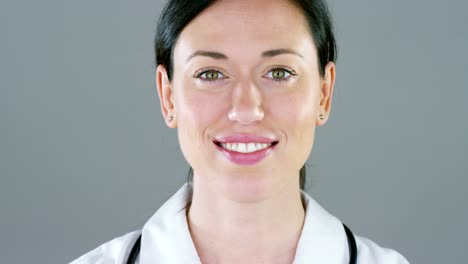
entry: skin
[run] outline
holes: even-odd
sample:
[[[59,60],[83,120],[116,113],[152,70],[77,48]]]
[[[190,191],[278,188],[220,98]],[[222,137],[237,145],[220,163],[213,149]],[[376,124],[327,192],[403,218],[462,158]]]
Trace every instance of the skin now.
[[[199,15],[181,33],[174,48],[174,76],[170,82],[163,64],[157,67],[156,82],[163,115],[169,128],[177,128],[181,150],[194,171],[194,191],[191,208],[186,212],[191,235],[202,263],[293,263],[304,220],[304,208],[300,197],[299,172],[312,150],[316,127],[325,124],[329,116],[335,77],[335,66],[331,61],[327,64],[323,78],[319,74],[316,49],[303,12],[287,1],[250,0],[218,1]],[[216,147],[213,142],[214,137],[243,133],[271,137],[279,141],[273,151],[262,161],[253,165],[238,165],[227,159]],[[273,56],[261,56],[266,50],[287,49],[298,54],[285,53]],[[226,58],[199,55],[191,56],[198,51],[209,51],[223,54]],[[194,75],[207,67],[212,71],[198,77]],[[213,82],[202,78],[215,77]],[[270,70],[279,65],[284,69]],[[319,119],[320,114],[324,115],[324,120]],[[291,68],[295,75],[288,74]]]

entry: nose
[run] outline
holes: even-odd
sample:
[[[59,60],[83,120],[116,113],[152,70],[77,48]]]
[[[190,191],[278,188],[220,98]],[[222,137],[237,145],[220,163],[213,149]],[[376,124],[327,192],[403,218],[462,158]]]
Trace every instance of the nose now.
[[[262,120],[264,117],[264,112],[262,108],[262,97],[261,93],[258,88],[252,83],[247,83],[238,85],[234,88],[232,96],[232,107],[229,112],[228,115],[229,120],[238,122],[244,125],[250,124],[256,121]]]

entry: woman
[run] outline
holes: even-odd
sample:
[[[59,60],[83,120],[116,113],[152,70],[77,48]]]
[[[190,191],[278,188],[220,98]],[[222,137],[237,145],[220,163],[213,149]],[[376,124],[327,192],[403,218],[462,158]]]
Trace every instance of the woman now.
[[[409,263],[394,250],[382,248],[366,238],[354,236],[339,220],[327,212],[303,191],[305,172],[304,165],[313,147],[315,127],[325,124],[330,114],[335,75],[336,47],[326,3],[320,0],[273,1],[263,0],[187,1],[173,0],[168,2],[160,21],[155,42],[157,68],[156,79],[162,112],[168,127],[177,128],[181,151],[193,169],[193,181],[186,184],[158,210],[142,229],[110,241],[78,259],[72,263],[184,263],[355,263],[357,254],[357,263]]]

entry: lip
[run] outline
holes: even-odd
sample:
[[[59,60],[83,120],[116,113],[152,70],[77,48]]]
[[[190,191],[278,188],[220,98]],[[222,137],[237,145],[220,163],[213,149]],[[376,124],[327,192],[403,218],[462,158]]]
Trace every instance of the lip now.
[[[215,139],[213,142],[218,150],[229,160],[234,163],[240,165],[253,165],[260,162],[268,156],[274,149],[277,145],[278,141],[274,139],[262,136],[254,135],[241,135],[235,135],[227,136]],[[249,153],[242,153],[229,150],[221,147],[220,143],[252,143],[271,143],[272,145],[267,148],[257,151]]]

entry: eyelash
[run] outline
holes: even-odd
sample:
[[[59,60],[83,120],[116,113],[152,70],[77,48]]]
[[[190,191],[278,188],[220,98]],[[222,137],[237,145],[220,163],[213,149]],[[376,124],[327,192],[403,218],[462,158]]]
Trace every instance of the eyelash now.
[[[214,68],[204,68],[194,73],[193,77],[199,79],[203,81],[212,82],[214,82],[227,78],[226,75],[219,70]],[[211,72],[211,71],[216,72],[219,74],[220,74],[224,77],[220,78],[214,79],[201,78],[202,75],[206,73]]]
[[[200,79],[203,81],[211,82],[215,82],[227,78],[226,75],[219,70],[214,68],[203,68],[196,72],[193,76],[195,78]],[[274,70],[282,70],[286,72],[289,76],[285,78],[281,79],[271,78],[267,78],[277,82],[282,82],[287,81],[292,77],[290,76],[295,76],[298,74],[291,68],[286,66],[282,66],[276,65],[278,66],[273,66],[268,70],[267,74],[273,71]],[[224,76],[221,78],[213,79],[201,78],[202,75],[212,71],[216,72]]]
[[[274,70],[282,70],[286,72],[289,76],[285,78],[280,79],[272,78],[268,78],[270,79],[274,80],[272,81],[281,82],[287,81],[292,77],[290,76],[295,76],[298,74],[291,68],[286,66],[282,66],[278,65],[277,66],[273,66],[268,70],[267,74],[268,74]]]

